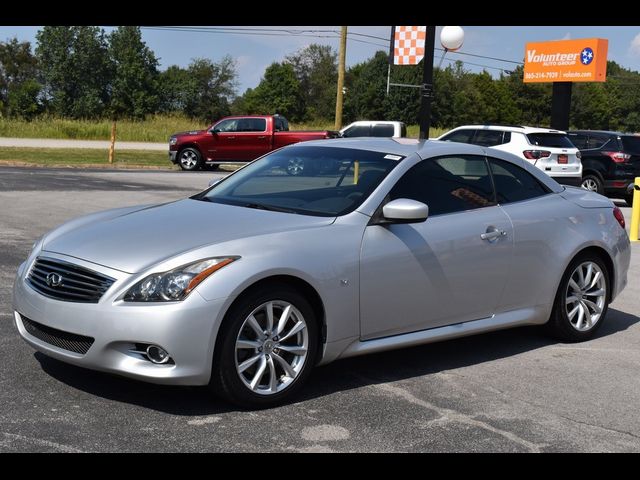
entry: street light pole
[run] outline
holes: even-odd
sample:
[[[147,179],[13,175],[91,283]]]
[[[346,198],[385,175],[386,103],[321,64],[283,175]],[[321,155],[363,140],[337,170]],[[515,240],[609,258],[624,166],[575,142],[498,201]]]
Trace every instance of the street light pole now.
[[[434,58],[435,36],[435,26],[426,26],[425,51],[423,61],[424,62],[423,77],[423,83],[421,91],[422,96],[419,117],[419,124],[420,128],[419,139],[428,139],[431,120],[431,104],[433,97],[433,68]]]

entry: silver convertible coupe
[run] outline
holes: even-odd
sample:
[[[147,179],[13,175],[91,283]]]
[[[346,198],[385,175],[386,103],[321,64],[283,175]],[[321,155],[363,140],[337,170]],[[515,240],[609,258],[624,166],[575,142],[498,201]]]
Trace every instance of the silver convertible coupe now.
[[[510,154],[469,144],[401,139],[335,139],[301,143],[275,151],[255,161],[193,197],[164,204],[121,208],[84,216],[64,224],[37,241],[29,257],[18,269],[13,295],[14,320],[22,337],[37,350],[65,362],[156,383],[209,386],[224,398],[243,407],[258,408],[285,402],[300,388],[314,366],[343,358],[522,325],[543,324],[564,342],[590,339],[605,319],[608,305],[626,285],[631,250],[621,211],[607,198],[585,190],[561,186],[541,171]],[[290,164],[305,166],[301,175],[291,175]]]

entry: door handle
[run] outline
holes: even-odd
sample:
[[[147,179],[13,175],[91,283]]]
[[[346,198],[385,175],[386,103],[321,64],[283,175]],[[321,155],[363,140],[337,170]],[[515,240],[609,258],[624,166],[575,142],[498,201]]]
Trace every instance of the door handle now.
[[[480,237],[483,240],[487,240],[489,241],[494,240],[500,237],[508,235],[506,231],[499,230],[494,227],[493,229],[488,229],[487,232],[481,234]]]
[[[232,140],[236,138],[235,136],[227,136],[226,138],[230,140]]]
[[[265,136],[259,136],[256,138],[260,139],[264,139],[267,137]]]

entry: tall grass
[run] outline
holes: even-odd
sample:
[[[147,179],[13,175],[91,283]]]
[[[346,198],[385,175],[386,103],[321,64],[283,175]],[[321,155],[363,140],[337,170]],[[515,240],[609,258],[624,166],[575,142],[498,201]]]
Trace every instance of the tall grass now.
[[[94,140],[108,140],[110,137],[112,122],[108,120],[74,120],[43,116],[30,121],[0,118],[0,137],[29,138],[69,139]],[[153,115],[143,121],[123,120],[117,122],[117,141],[166,142],[171,134],[182,131],[206,128],[207,125],[180,115]]]
[[[0,137],[27,138],[69,139],[90,140],[109,140],[112,124],[110,120],[76,120],[64,119],[47,116],[43,116],[30,121],[0,118]],[[207,128],[208,124],[204,122],[199,122],[182,115],[157,115],[149,116],[145,121],[123,120],[117,122],[117,141],[167,142],[170,135],[177,132]],[[302,123],[290,123],[291,130],[334,130],[334,122],[317,121]],[[407,137],[417,138],[419,130],[418,125],[408,125],[407,130]],[[446,129],[431,128],[429,136],[433,138],[444,133]]]

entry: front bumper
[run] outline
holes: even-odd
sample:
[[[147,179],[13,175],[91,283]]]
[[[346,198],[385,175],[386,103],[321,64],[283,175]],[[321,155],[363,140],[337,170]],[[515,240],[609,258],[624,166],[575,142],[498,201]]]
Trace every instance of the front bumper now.
[[[169,153],[169,158],[172,163],[176,164],[177,162],[177,151],[171,151],[171,150],[167,153]]]
[[[115,299],[119,294],[109,294],[118,291],[125,279],[118,279],[97,303],[74,303],[47,298],[34,290],[24,281],[25,267],[24,263],[18,271],[13,291],[13,306],[15,323],[22,338],[35,349],[58,360],[91,369],[113,373],[153,383],[184,385],[203,385],[208,383],[210,377],[215,340],[222,317],[224,299],[206,301],[196,290],[182,302],[155,304],[128,303]],[[22,316],[42,325],[66,332],[94,338],[94,342],[84,355],[60,348],[33,336],[25,328]],[[174,364],[154,364],[143,355],[133,352],[136,343],[159,345],[167,351],[173,360]],[[114,275],[110,269],[102,272]],[[91,265],[94,270],[99,271],[96,265]]]

